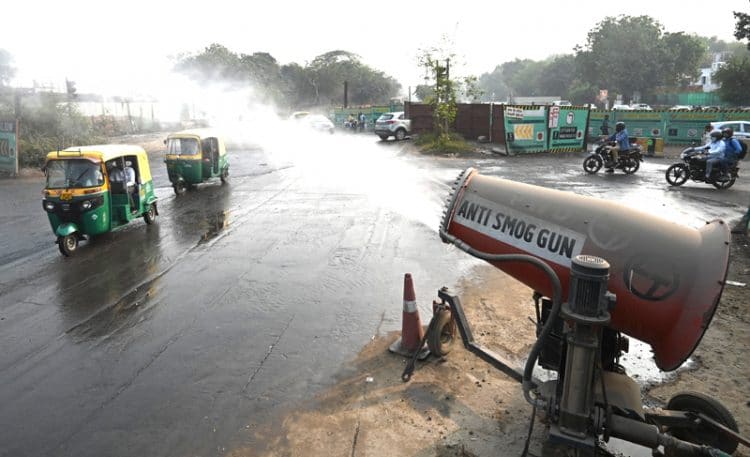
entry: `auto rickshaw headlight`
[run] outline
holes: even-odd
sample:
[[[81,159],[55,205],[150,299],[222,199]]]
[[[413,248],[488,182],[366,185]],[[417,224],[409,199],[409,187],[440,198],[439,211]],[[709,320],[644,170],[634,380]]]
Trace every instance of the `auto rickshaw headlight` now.
[[[45,200],[43,203],[43,206],[46,211],[50,212],[54,211],[55,207],[55,206],[54,202]]]
[[[80,203],[82,211],[83,210],[89,210],[92,206],[92,202],[89,200],[85,200]]]

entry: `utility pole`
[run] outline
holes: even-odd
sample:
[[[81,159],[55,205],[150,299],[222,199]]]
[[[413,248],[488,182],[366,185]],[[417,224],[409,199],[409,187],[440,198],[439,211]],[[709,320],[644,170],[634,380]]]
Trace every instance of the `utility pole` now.
[[[345,109],[348,108],[348,82],[346,81],[344,81],[344,107]]]

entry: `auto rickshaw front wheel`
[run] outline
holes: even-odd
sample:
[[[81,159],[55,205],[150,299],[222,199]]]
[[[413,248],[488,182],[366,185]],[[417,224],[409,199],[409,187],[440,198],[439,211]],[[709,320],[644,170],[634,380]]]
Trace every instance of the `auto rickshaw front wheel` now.
[[[147,211],[145,211],[143,215],[145,223],[149,225],[153,224],[155,222],[157,214],[156,211],[154,204],[150,204]]]
[[[229,172],[228,168],[224,168],[220,176],[220,179],[222,183],[226,183],[228,179],[229,173]]]
[[[187,190],[187,184],[183,181],[181,180],[173,184],[174,191],[176,195],[180,195],[184,194]]]
[[[73,233],[65,236],[58,236],[57,241],[58,247],[60,251],[64,256],[69,257],[73,255],[77,251],[78,245],[78,238],[77,234]]]

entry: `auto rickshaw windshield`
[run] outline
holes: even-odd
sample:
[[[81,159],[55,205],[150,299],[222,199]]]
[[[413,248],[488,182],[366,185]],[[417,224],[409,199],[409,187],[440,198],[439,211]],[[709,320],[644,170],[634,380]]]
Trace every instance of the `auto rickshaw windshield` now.
[[[193,138],[168,138],[168,147],[167,154],[180,155],[195,155],[199,153],[198,141]]]
[[[76,188],[102,186],[104,181],[100,163],[95,162],[85,159],[68,159],[64,160],[50,160],[46,166],[46,188],[50,189],[61,188]]]

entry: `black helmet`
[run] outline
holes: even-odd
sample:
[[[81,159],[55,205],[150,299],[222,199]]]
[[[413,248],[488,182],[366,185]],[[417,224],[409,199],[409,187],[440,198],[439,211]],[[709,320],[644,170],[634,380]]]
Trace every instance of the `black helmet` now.
[[[731,127],[727,127],[721,130],[724,137],[729,138],[733,136],[733,130]]]
[[[723,135],[722,132],[723,131],[715,130],[710,133],[710,137],[715,141],[717,141],[722,138]]]
[[[621,121],[616,123],[615,128],[616,131],[619,132],[625,129],[625,123]]]

